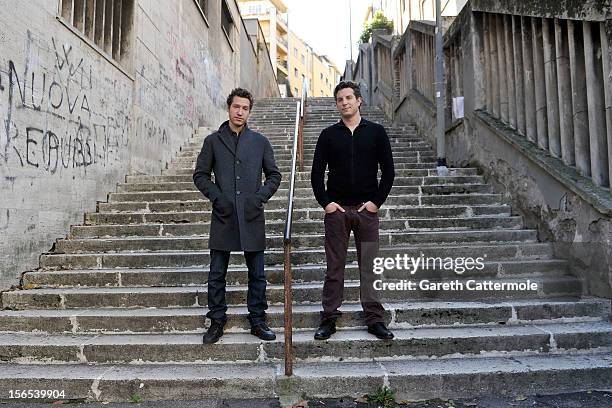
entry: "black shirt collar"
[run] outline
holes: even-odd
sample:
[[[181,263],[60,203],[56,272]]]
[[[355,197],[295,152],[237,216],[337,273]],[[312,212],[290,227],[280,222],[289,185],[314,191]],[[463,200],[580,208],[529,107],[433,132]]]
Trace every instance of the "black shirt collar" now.
[[[366,125],[370,122],[368,121],[362,117],[361,117],[360,121],[356,128],[363,126],[368,126]],[[348,128],[342,120],[341,118],[336,125],[336,126],[343,127],[348,129]]]

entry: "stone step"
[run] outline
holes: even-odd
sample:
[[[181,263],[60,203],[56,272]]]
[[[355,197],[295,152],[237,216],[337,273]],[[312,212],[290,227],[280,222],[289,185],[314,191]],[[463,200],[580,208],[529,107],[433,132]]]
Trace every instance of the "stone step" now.
[[[44,269],[72,269],[139,268],[162,267],[186,267],[201,266],[209,264],[209,251],[168,251],[121,253],[46,254],[40,255],[40,267]],[[410,256],[441,257],[470,257],[474,258],[481,257],[487,260],[531,259],[551,259],[553,255],[553,248],[551,243],[527,243],[520,242],[494,244],[466,243],[462,245],[440,244],[434,246],[428,245],[412,245],[408,247],[395,246],[391,247],[381,247],[379,257],[394,257],[398,254],[406,253]],[[325,259],[323,247],[314,249],[297,249],[293,251],[291,260],[293,264],[298,265],[304,263],[318,263]],[[284,255],[282,250],[269,248],[266,252],[266,265],[279,265],[284,263]],[[241,254],[233,253],[230,258],[230,264],[243,263]],[[351,262],[356,260],[355,250],[350,248],[346,259]]]
[[[284,376],[283,363],[253,363],[241,364],[238,371],[235,364],[202,364],[116,365],[58,364],[51,370],[41,370],[38,364],[3,364],[0,369],[0,389],[15,389],[15,383],[22,389],[67,389],[64,400],[79,400],[117,402],[130,401],[135,393],[145,400],[168,400],[223,399],[230,395],[238,395],[242,398],[275,398],[282,394],[298,395],[303,399],[323,398],[360,397],[364,394],[373,394],[384,385],[396,391],[397,401],[439,398],[457,398],[496,394],[512,395],[542,393],[550,394],[591,389],[607,389],[612,380],[612,352],[592,352],[580,354],[561,353],[456,358],[444,359],[428,359],[396,358],[391,360],[363,362],[302,362],[295,365],[293,377]]]
[[[263,134],[266,138],[272,142],[279,142],[284,140],[289,141],[293,141],[295,134],[295,128],[293,124],[279,126],[278,125],[267,128],[258,128],[257,131]],[[386,132],[391,144],[393,145],[398,142],[428,142],[425,138],[421,136],[414,130],[409,130],[398,128],[386,127]],[[328,125],[322,125],[304,127],[303,132],[303,141],[307,143],[312,143],[316,142],[322,130]],[[205,133],[203,134],[195,134],[186,140],[188,144],[196,144],[201,147],[205,138],[211,133]]]
[[[148,183],[171,182],[193,182],[193,178],[192,175],[129,175],[125,177],[126,183]],[[400,170],[396,170],[396,179],[403,177],[438,177],[436,171],[437,170],[423,169],[404,169]],[[473,168],[458,168],[456,169],[450,169],[450,176],[477,176],[477,169]],[[295,180],[310,181],[310,173],[301,172]]]
[[[416,194],[425,195],[459,194],[480,193],[493,193],[491,185],[480,183],[463,183],[461,184],[448,184],[417,186],[394,186],[391,190],[391,194],[396,195]],[[134,201],[159,201],[178,200],[191,201],[205,198],[200,191],[161,191],[159,192],[141,192],[119,193],[110,193],[108,201],[111,202]],[[313,197],[312,189],[308,187],[294,189],[294,196],[296,200],[307,197]],[[283,197],[287,197],[288,189],[283,189],[279,188],[276,193],[276,196]]]
[[[417,162],[395,163],[394,164],[396,171],[399,169],[436,169],[436,161],[425,161],[423,162]],[[161,170],[162,175],[183,175],[188,174],[193,175],[194,171],[194,167],[173,167]],[[291,166],[286,166],[278,166],[281,173],[288,177],[291,171]],[[304,171],[310,172],[310,163],[305,162]]]
[[[102,252],[142,251],[199,250],[209,246],[208,228],[202,228],[200,235],[163,236],[142,236],[106,238],[78,239],[60,239],[55,244],[52,253],[79,253]],[[429,232],[389,232],[381,229],[379,236],[381,245],[389,245],[417,243],[449,243],[472,242],[490,243],[497,242],[537,242],[537,230],[514,230],[477,230]],[[292,244],[294,248],[322,247],[324,243],[323,228],[320,224],[318,230],[313,231],[308,234],[295,231],[292,237]],[[283,239],[284,223],[278,223],[266,228],[266,244],[268,248],[282,247]]]
[[[380,211],[382,213],[385,209],[400,205],[406,207],[422,205],[451,206],[457,205],[502,204],[502,194],[475,193],[468,194],[417,196],[413,195],[399,196],[389,195]],[[203,211],[211,209],[211,202],[203,196],[199,200],[179,201],[174,200],[162,201],[129,201],[105,203],[101,202],[97,205],[97,212],[152,212]],[[265,205],[265,209],[287,209],[287,198],[274,195]],[[300,197],[294,201],[294,206],[298,208],[318,208],[319,204],[314,198]]]
[[[452,242],[456,240],[462,241],[461,237],[465,235],[465,241],[479,240],[485,237],[495,238],[510,237],[534,238],[534,230],[522,230],[522,217],[472,217],[468,219],[458,218],[442,218],[435,221],[427,221],[419,222],[421,226],[431,226],[425,229],[406,226],[407,219],[396,218],[380,220],[381,242],[391,242],[392,232],[394,237],[405,239],[430,239],[439,242]],[[127,237],[175,237],[208,236],[210,223],[198,222],[194,223],[145,223],[72,226],[67,239]],[[292,225],[292,232],[294,236],[301,234],[323,234],[324,226],[321,221],[299,220]],[[266,226],[266,234],[280,234],[284,231],[285,221],[267,221]],[[437,228],[430,228],[433,224]]]
[[[382,230],[393,230],[404,232],[448,231],[465,230],[500,229],[504,228],[521,229],[523,222],[522,217],[505,214],[493,217],[489,215],[481,216],[458,217],[421,218],[382,220],[380,224]],[[199,231],[198,235],[207,234],[211,223],[204,217],[210,218],[210,212],[200,216],[189,213],[178,214],[174,213],[158,214],[144,214],[134,217],[124,213],[117,214],[91,214],[92,218],[87,221],[92,225],[114,225],[122,227],[131,224],[149,224],[153,223],[183,225],[185,228],[175,227],[163,228],[159,225],[157,226],[158,236],[177,235],[173,232],[182,231],[186,233]],[[324,226],[321,220],[315,221],[311,219],[303,218],[293,224],[292,229],[294,233],[313,233],[322,234]],[[273,218],[274,214],[269,214],[266,224],[266,233],[274,233],[281,234],[284,230],[285,216],[282,211],[277,218]],[[308,215],[315,214],[322,217],[322,210]],[[95,215],[100,215],[100,217],[92,217]]]
[[[395,157],[400,157],[410,153],[416,156],[416,152],[427,153],[433,153],[431,146],[424,145],[418,146],[410,146],[408,143],[396,146],[391,146]],[[285,145],[273,146],[276,160],[277,159],[292,155],[292,145],[286,143]],[[176,156],[174,160],[184,160],[188,159],[193,160],[197,159],[201,149],[193,149],[191,150],[183,150]],[[304,148],[305,157],[312,159],[315,149],[313,144],[311,148],[310,146]],[[398,153],[402,153],[399,156]]]
[[[402,152],[393,154],[394,160],[394,164],[416,163],[432,161],[435,161],[435,153],[427,151],[429,152]],[[196,158],[178,158],[172,160],[168,163],[168,167],[185,167],[194,168],[196,163]],[[292,158],[291,153],[287,152],[279,155],[281,157],[276,157],[275,162],[278,167],[286,166],[290,166],[292,162]],[[304,156],[304,160],[310,164],[313,159],[311,153]]]
[[[418,153],[409,152],[405,153],[394,154],[394,164],[418,163],[435,161],[436,157],[435,153],[431,152],[426,152]],[[196,157],[192,158],[176,158],[167,163],[167,167],[186,168],[195,168],[196,162]],[[275,162],[278,167],[284,169],[287,177],[289,176],[292,162],[292,157],[290,153],[284,153],[276,157]],[[306,165],[311,166],[313,161],[312,155],[307,155],[303,158]]]
[[[396,142],[392,142],[391,147],[393,152],[414,151],[433,151],[433,148],[428,143],[420,141],[415,141],[401,140]],[[285,138],[277,141],[273,141],[272,145],[276,158],[281,153],[285,152],[287,153],[291,153],[293,148],[293,143],[291,138]],[[201,144],[194,147],[183,146],[177,154],[179,156],[192,156],[196,157],[201,152],[202,146]],[[313,153],[316,146],[316,139],[304,143],[304,149],[305,153]]]
[[[434,195],[389,195],[379,212],[395,206],[414,206],[425,205],[443,206],[489,204],[502,204],[503,197],[498,193],[471,193],[465,194],[460,193],[456,194]],[[165,200],[148,201],[139,196],[135,196],[135,201],[98,202],[97,207],[98,212],[111,212],[134,211],[155,212],[211,210],[211,205],[208,199],[202,195],[196,199],[179,201],[171,199]],[[287,197],[275,195],[265,204],[266,209],[287,209]],[[314,197],[295,197],[294,206],[298,208],[318,208],[319,204]]]
[[[385,320],[391,328],[412,327],[453,326],[484,324],[511,325],[529,322],[540,323],[561,322],[600,321],[610,309],[610,301],[606,299],[573,299],[518,299],[482,302],[419,300],[386,304]],[[4,332],[78,333],[131,332],[135,333],[202,332],[206,326],[205,307],[187,307],[155,308],[51,309],[21,310],[0,310],[0,322]],[[321,304],[297,304],[293,306],[293,329],[316,329],[320,321]],[[337,327],[364,327],[361,304],[345,302],[341,307],[342,315],[337,321]],[[227,332],[239,332],[249,329],[246,306],[228,306]],[[278,331],[284,325],[283,306],[271,305],[266,312],[268,325]]]
[[[265,131],[261,132],[266,136],[275,149],[291,149],[293,144],[294,132],[293,126],[285,128],[276,128],[273,132]],[[410,145],[411,143],[420,144],[424,144],[429,143],[424,139],[415,133],[409,132],[391,132],[388,136],[390,141],[391,147],[397,146]],[[200,151],[206,136],[197,136],[189,139],[181,148],[181,151],[187,150],[194,151]],[[303,143],[305,148],[310,147],[315,147],[320,133],[320,128],[317,130],[305,130]]]
[[[186,286],[205,285],[207,281],[209,265],[198,268],[106,269],[94,270],[75,270],[29,271],[24,274],[22,285],[27,289],[50,287],[119,287],[152,286],[158,287],[169,286]],[[549,274],[567,275],[567,261],[556,259],[546,260],[508,260],[496,262],[483,261],[483,269],[471,269],[468,276],[477,278],[484,277],[525,277]],[[307,282],[320,281],[326,272],[326,264],[303,264],[292,266],[292,274],[294,282]],[[233,265],[228,268],[227,281],[236,284],[248,284],[248,273],[245,265]],[[284,270],[282,265],[266,266],[266,279],[271,284],[282,284],[284,280]],[[424,272],[420,272],[419,276],[426,273],[439,278],[457,278],[458,272],[467,273],[461,269],[451,270],[432,268]],[[346,280],[359,280],[359,272],[355,262],[346,264],[345,275]],[[389,279],[404,279],[407,275],[406,269],[391,269],[385,271],[384,276]]]
[[[2,308],[13,310],[55,309],[132,308],[207,307],[207,286],[196,286],[194,287],[167,287],[163,288],[149,287],[111,288],[61,288],[17,290],[2,292]],[[435,283],[455,285],[463,290],[450,286],[445,290],[429,290],[419,289],[419,284],[424,278],[404,279],[403,282],[413,282],[414,290],[382,290],[376,293],[381,302],[401,302],[434,299],[440,301],[478,301],[512,299],[530,299],[564,297],[579,297],[582,289],[580,282],[577,278],[570,276],[533,276],[527,278],[487,278],[483,280],[458,276],[453,279],[437,279],[426,274],[427,285]],[[323,282],[312,282],[310,283],[294,283],[291,288],[294,303],[310,303],[315,304],[321,301]],[[247,285],[227,285],[226,290],[226,301],[228,305],[247,306]],[[360,288],[359,281],[344,281],[343,298],[345,302],[358,302],[360,298]],[[282,305],[284,301],[284,290],[282,285],[267,285],[266,296],[269,305]],[[493,284],[523,284],[524,288],[509,288],[474,290],[469,290],[468,281],[473,282],[472,287],[481,282]],[[381,276],[381,282],[398,283],[402,282]]]
[[[328,341],[313,341],[313,331],[296,331],[293,335],[293,354],[296,362],[305,362],[323,358],[327,361],[341,361],[347,359],[367,361],[392,355],[416,358],[431,358],[449,356],[460,353],[466,356],[495,352],[536,353],[559,353],[566,350],[585,350],[612,346],[612,324],[608,322],[582,322],[574,323],[537,325],[485,326],[442,328],[395,329],[393,342],[380,341],[364,330],[350,329],[340,329]],[[279,332],[275,341],[263,342],[248,333],[227,333],[215,345],[203,345],[201,334],[158,334],[44,335],[25,333],[0,333],[0,353],[4,356],[3,363],[14,363],[26,360],[48,359],[54,363],[118,364],[177,363],[264,362],[281,362],[284,358],[283,337]]]
[[[484,184],[484,176],[457,176],[441,177],[437,176],[427,177],[396,177],[394,180],[394,186],[422,186],[433,185],[480,184]],[[193,180],[182,182],[166,182],[144,183],[118,183],[116,190],[118,193],[123,192],[137,192],[160,191],[198,191]],[[295,188],[311,188],[311,184],[309,180],[301,180],[296,182]],[[289,180],[284,180],[285,188],[288,188]]]

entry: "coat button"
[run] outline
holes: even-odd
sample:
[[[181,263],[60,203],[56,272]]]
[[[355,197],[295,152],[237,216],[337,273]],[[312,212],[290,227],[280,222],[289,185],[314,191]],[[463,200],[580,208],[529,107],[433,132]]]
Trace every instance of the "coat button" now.
[[[240,164],[240,160],[236,160],[236,164]]]
[[[239,180],[240,180],[240,176],[236,176],[236,179]]]
[[[239,195],[240,195],[241,192],[240,191],[236,191],[236,194]]]

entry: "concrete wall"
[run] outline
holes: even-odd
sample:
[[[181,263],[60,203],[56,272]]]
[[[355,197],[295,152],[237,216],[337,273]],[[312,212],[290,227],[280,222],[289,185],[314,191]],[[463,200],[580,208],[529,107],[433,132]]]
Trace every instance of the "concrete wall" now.
[[[21,272],[38,267],[38,255],[49,249],[55,239],[65,236],[71,224],[82,223],[84,212],[95,211],[95,200],[106,200],[107,195],[126,174],[158,173],[196,126],[217,126],[225,116],[225,96],[239,83],[241,71],[240,37],[243,27],[234,1],[227,1],[235,22],[235,32],[231,33],[232,48],[220,26],[221,2],[210,2],[209,20],[205,20],[193,0],[158,2],[135,0],[131,33],[128,39],[129,55],[118,65],[58,18],[58,1],[0,1],[0,54],[0,206],[0,289],[17,283]],[[264,84],[273,73],[265,67],[249,76],[259,77]],[[264,85],[256,96],[277,96]],[[253,49],[247,46],[246,55],[253,54]]]
[[[244,25],[245,29],[241,33],[241,57],[240,86],[250,90],[254,95],[270,97],[280,97],[280,92],[276,82],[276,78],[273,74],[274,70],[265,41],[264,34],[257,19],[244,19]]]

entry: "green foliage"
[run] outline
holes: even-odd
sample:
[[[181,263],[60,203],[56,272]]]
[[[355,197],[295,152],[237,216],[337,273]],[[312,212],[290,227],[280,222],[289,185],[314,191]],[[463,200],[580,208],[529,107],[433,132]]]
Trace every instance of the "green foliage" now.
[[[132,403],[138,403],[142,402],[142,397],[138,394],[133,394],[130,399]]]
[[[395,394],[392,390],[385,386],[380,388],[372,395],[367,395],[368,403],[371,404],[376,404],[377,407],[388,408],[396,407],[397,403],[395,400]]]
[[[387,18],[381,11],[377,11],[374,16],[371,22],[365,24],[364,28],[360,37],[360,43],[365,43],[369,42],[372,34],[372,30],[377,29],[383,29],[389,34],[393,33],[394,26],[393,21]]]

